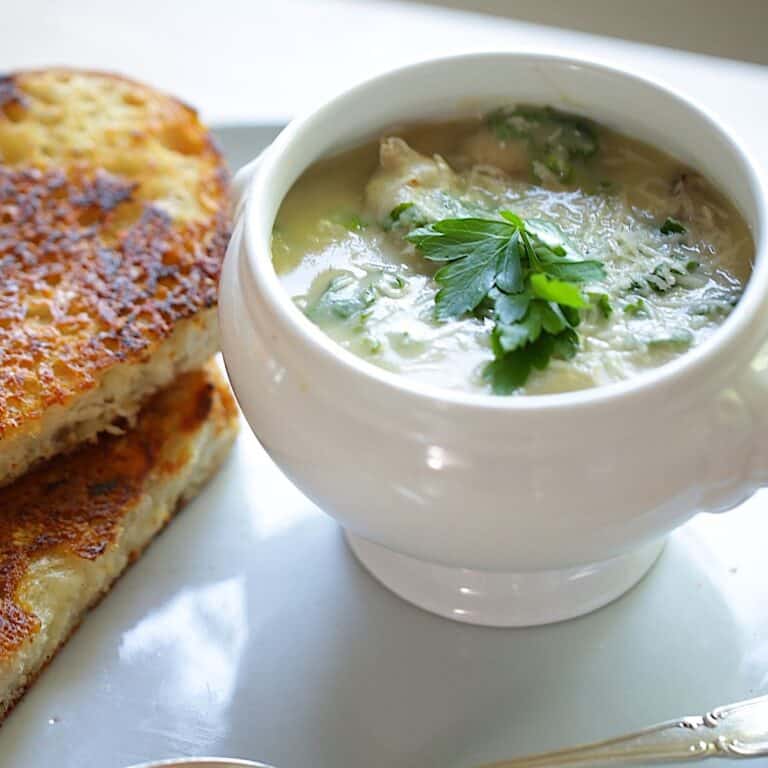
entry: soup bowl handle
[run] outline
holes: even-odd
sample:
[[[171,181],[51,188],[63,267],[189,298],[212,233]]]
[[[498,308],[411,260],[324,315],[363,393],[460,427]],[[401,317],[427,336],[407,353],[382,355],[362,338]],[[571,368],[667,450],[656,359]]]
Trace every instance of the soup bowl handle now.
[[[239,169],[235,174],[231,182],[232,204],[234,221],[238,221],[242,215],[242,209],[247,199],[247,192],[251,184],[251,182],[261,163],[263,157],[263,153]]]

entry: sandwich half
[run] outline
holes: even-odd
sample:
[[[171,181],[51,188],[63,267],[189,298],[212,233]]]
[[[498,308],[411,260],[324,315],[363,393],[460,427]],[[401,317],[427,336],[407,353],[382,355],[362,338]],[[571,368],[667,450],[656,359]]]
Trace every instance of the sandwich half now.
[[[126,567],[133,562],[183,503],[192,497],[221,464],[236,435],[238,415],[231,393],[214,363],[209,363],[204,369],[184,374],[146,403],[133,427],[122,435],[102,434],[96,441],[48,461],[0,491],[0,721],[78,625],[87,610],[103,596]]]
[[[119,418],[133,418],[146,397],[174,380],[178,374],[201,367],[217,348],[216,313],[217,280],[229,233],[228,179],[225,165],[208,132],[191,108],[146,86],[113,75],[50,68],[0,77],[0,485],[10,482],[38,462],[94,437]]]

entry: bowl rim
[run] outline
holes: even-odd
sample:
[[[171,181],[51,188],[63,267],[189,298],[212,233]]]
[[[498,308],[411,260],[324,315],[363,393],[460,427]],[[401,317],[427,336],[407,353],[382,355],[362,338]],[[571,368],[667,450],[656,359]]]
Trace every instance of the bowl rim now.
[[[130,768],[185,768],[195,766],[201,768],[204,766],[215,766],[215,768],[270,768],[272,767],[262,763],[239,758],[205,757],[189,757],[183,758],[169,758],[146,762],[130,766]]]
[[[736,134],[698,103],[651,79],[586,58],[501,50],[476,52],[430,58],[386,71],[344,90],[290,123],[258,159],[258,167],[245,184],[239,216],[243,220],[241,254],[245,254],[245,276],[252,285],[258,284],[260,297],[291,337],[326,363],[368,385],[374,385],[390,393],[431,403],[498,412],[599,407],[630,395],[651,394],[686,380],[707,381],[702,375],[729,345],[733,350],[748,332],[768,293],[767,193],[756,169]],[[261,232],[256,207],[269,191],[270,182],[284,154],[320,121],[357,99],[366,91],[431,68],[459,66],[471,61],[501,59],[589,70],[655,90],[685,107],[727,143],[741,165],[756,213],[754,227],[749,226],[756,247],[753,268],[741,299],[723,324],[703,343],[673,360],[614,383],[568,392],[536,395],[504,396],[446,388],[417,382],[401,374],[388,371],[346,350],[307,318],[294,303],[283,287],[273,266],[269,240],[274,217]],[[314,159],[303,166],[302,172],[318,159]]]

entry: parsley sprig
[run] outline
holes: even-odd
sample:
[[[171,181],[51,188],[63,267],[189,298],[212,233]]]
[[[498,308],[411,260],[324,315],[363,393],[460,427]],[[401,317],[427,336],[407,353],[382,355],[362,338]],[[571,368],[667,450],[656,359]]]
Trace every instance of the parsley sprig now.
[[[484,368],[484,376],[496,394],[509,394],[525,384],[532,370],[546,368],[552,358],[569,359],[576,353],[579,341],[575,329],[580,321],[580,311],[594,302],[605,316],[611,310],[606,294],[582,292],[582,284],[601,280],[605,275],[601,262],[579,258],[557,235],[557,230],[546,222],[532,219],[525,222],[511,211],[500,211],[501,219],[469,218],[445,219],[414,230],[406,236],[426,259],[444,264],[434,276],[440,288],[435,299],[437,319],[443,321],[458,319],[472,312],[492,317],[495,322],[490,341],[495,358]]]

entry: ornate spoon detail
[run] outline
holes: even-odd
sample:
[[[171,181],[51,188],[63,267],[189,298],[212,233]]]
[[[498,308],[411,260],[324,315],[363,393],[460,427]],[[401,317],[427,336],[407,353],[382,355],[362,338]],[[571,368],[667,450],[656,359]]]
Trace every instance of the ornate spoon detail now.
[[[486,765],[479,768],[599,768],[607,766],[694,761],[712,757],[749,758],[768,756],[768,695],[758,698],[719,707],[702,716],[690,716],[661,723],[631,734],[601,742],[558,751],[517,758]]]

